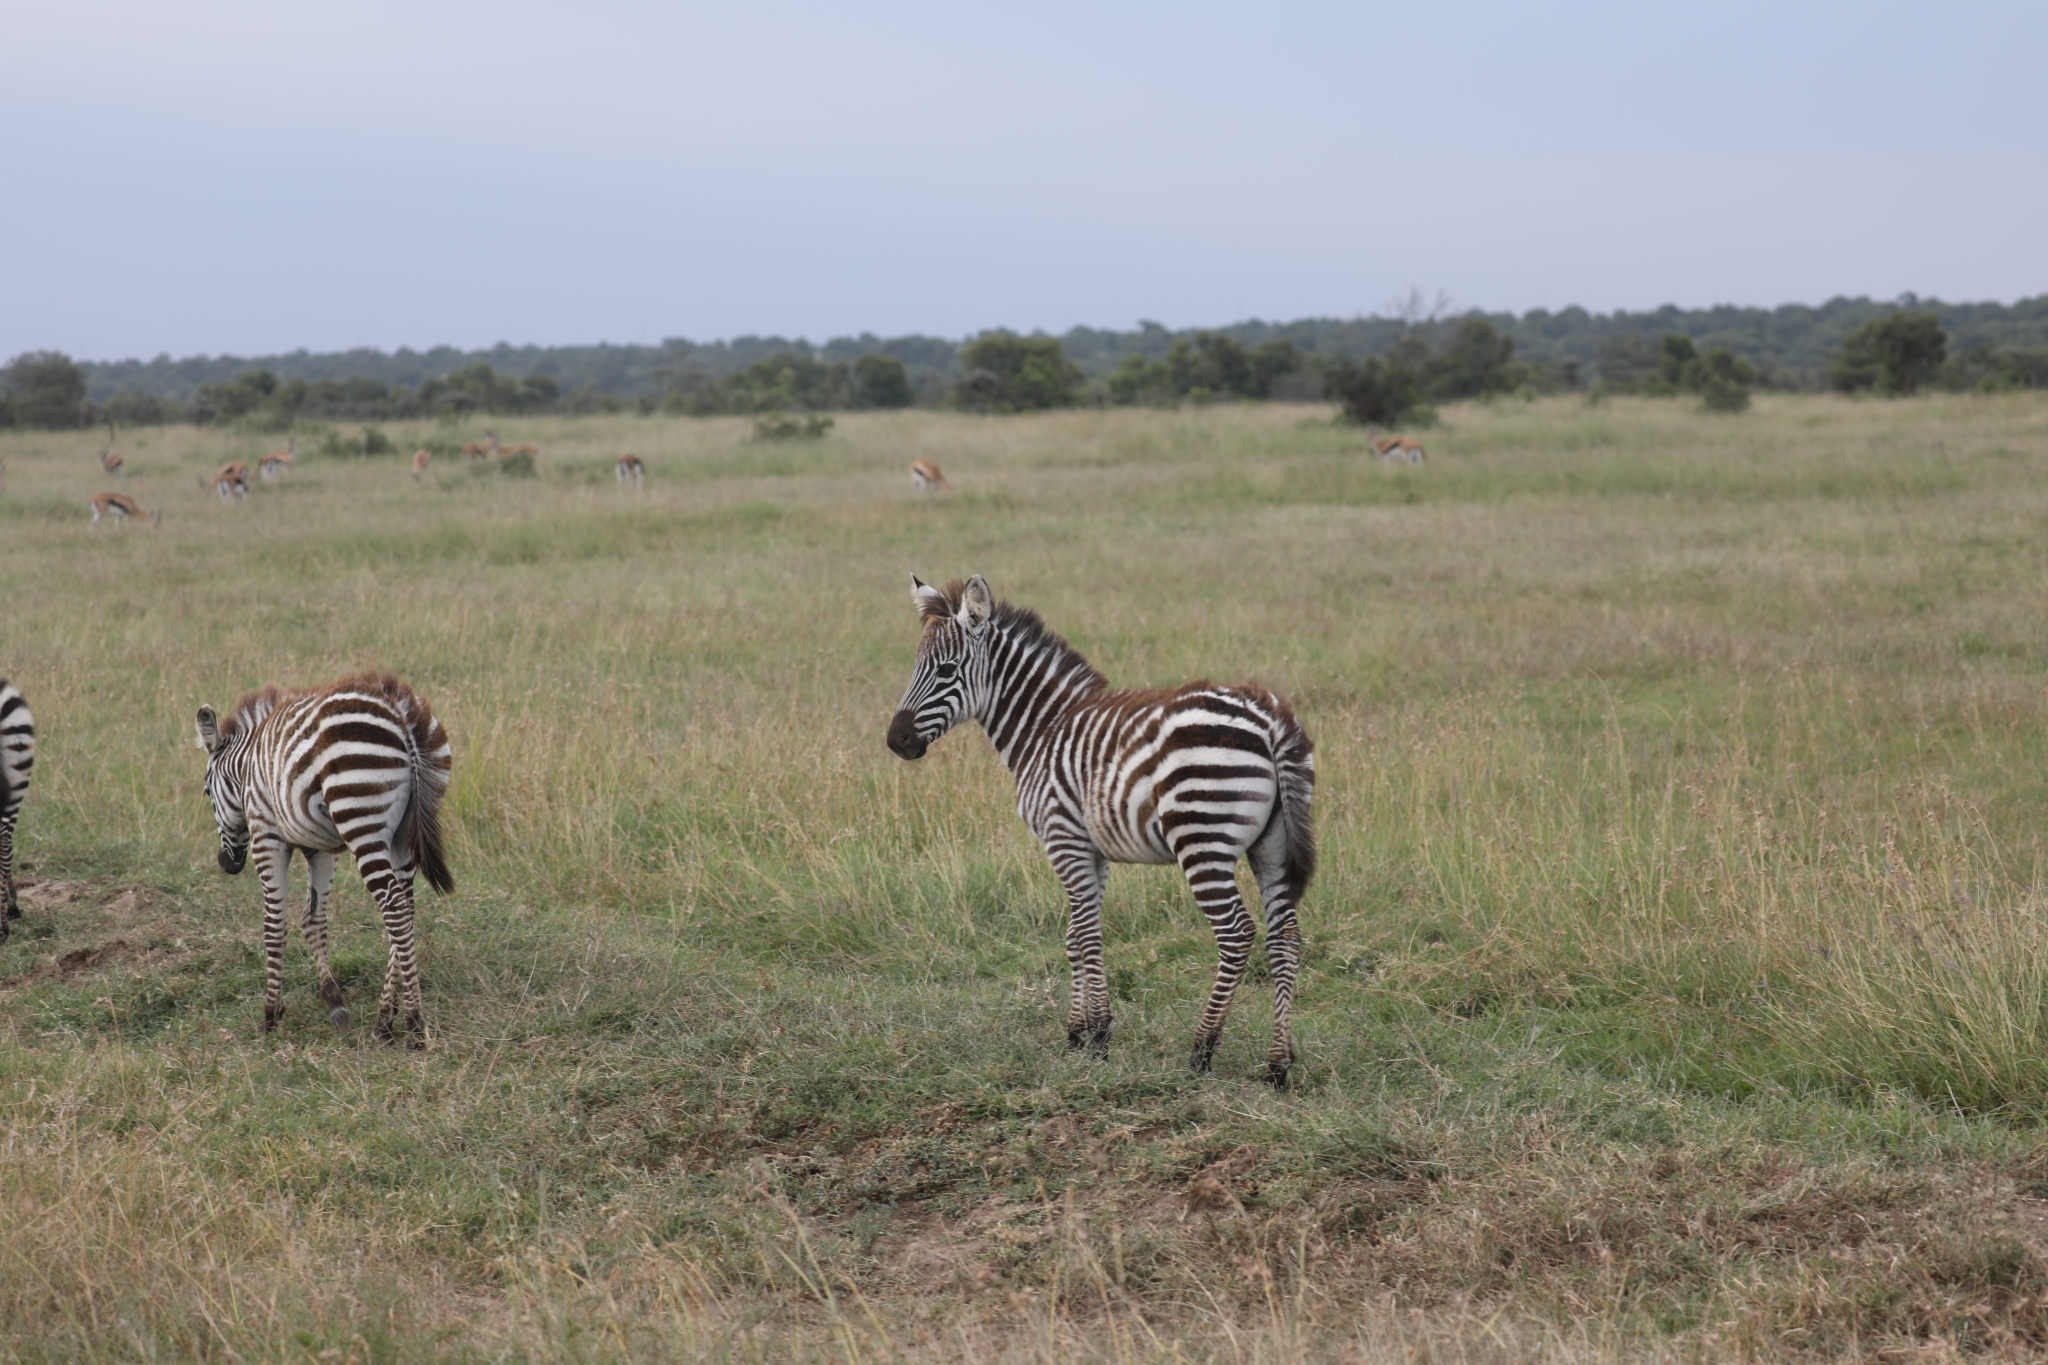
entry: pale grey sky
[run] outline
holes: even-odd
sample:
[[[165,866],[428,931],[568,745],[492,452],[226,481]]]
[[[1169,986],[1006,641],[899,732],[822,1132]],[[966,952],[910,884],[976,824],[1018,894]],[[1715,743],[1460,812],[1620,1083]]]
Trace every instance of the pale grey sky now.
[[[47,346],[85,358],[429,345],[914,332],[1206,323],[1378,311],[1412,285],[1487,309],[1819,302],[1838,293],[2008,300],[2048,291],[2048,5],[2032,0],[1953,4],[1499,2],[1001,5],[760,3],[746,6],[368,0],[350,5],[7,0],[0,10],[0,357]]]

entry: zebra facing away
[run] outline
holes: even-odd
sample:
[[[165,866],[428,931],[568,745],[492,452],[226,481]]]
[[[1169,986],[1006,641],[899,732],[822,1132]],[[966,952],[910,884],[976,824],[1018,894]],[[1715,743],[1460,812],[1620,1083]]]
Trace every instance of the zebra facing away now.
[[[1169,690],[1114,690],[1082,656],[1029,611],[995,599],[979,575],[942,591],[911,578],[924,629],[913,676],[887,732],[889,748],[913,761],[957,722],[978,720],[1017,782],[1019,813],[1042,844],[1070,903],[1067,948],[1072,976],[1067,1045],[1105,1053],[1113,1022],[1104,967],[1101,909],[1109,862],[1178,864],[1217,939],[1220,968],[1197,1025],[1191,1065],[1208,1071],[1237,984],[1246,968],[1255,932],[1234,880],[1237,861],[1250,859],[1267,921],[1265,940],[1275,991],[1275,1026],[1266,1079],[1283,1089],[1294,1058],[1290,1019],[1300,953],[1297,909],[1315,869],[1312,744],[1285,701],[1262,688],[1197,682]]]
[[[199,744],[208,754],[204,786],[213,804],[220,838],[218,861],[224,872],[236,875],[253,853],[262,887],[267,974],[263,1028],[268,1033],[282,1014],[282,969],[290,856],[295,850],[305,855],[310,891],[301,923],[319,975],[319,990],[337,1032],[352,1022],[343,992],[329,965],[326,929],[337,854],[346,847],[381,912],[390,951],[375,1036],[389,1042],[402,996],[409,1045],[423,1048],[425,1032],[414,937],[413,879],[418,872],[444,894],[455,886],[443,852],[438,812],[453,766],[448,736],[426,702],[394,677],[365,674],[316,689],[288,692],[270,686],[243,696],[226,718],[203,706],[196,715]]]
[[[21,802],[28,788],[34,761],[35,738],[32,714],[18,689],[4,679],[0,679],[0,899],[0,942],[9,936],[9,921],[20,918],[14,875],[14,832]]]

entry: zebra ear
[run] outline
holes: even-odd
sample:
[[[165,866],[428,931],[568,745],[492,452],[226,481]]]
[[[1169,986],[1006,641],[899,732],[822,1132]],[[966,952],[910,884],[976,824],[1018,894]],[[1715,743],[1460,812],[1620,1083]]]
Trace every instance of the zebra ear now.
[[[197,713],[198,746],[210,754],[218,748],[220,743],[220,735],[217,727],[216,714],[210,706],[202,706]]]
[[[951,614],[950,607],[943,592],[924,583],[913,574],[911,578],[913,589],[913,599],[919,610],[921,616],[945,616]]]
[[[971,633],[978,632],[992,614],[994,604],[991,590],[981,575],[977,574],[970,578],[962,595],[959,619],[964,628]]]

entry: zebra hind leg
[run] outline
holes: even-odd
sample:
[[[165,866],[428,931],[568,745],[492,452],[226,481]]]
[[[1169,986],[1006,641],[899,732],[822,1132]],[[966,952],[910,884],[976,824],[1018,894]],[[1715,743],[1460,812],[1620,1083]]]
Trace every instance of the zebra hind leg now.
[[[14,843],[15,813],[10,813],[0,820],[0,882],[4,882],[4,908],[0,908],[0,941],[4,941],[9,935],[8,921],[21,918],[14,875]]]
[[[302,926],[317,967],[320,997],[329,1008],[329,1021],[338,1033],[346,1033],[352,1022],[352,1015],[346,1004],[346,996],[332,970],[329,957],[327,933],[331,906],[331,888],[337,860],[334,853],[307,850],[309,891]]]
[[[1287,866],[1284,838],[1269,837],[1250,849],[1250,859],[1260,890],[1266,922],[1265,943],[1274,989],[1274,1035],[1269,1053],[1267,1079],[1276,1089],[1285,1089],[1294,1058],[1291,1011],[1298,976],[1301,951],[1297,907],[1306,888]]]
[[[1182,852],[1181,867],[1217,941],[1219,960],[1217,977],[1199,1018],[1190,1066],[1199,1073],[1210,1070],[1235,990],[1246,969],[1254,936],[1253,924],[1236,889],[1234,855],[1228,859],[1212,848],[1196,846]]]
[[[381,1041],[395,1041],[394,1021],[402,1000],[407,1047],[418,1049],[426,1047],[426,1035],[415,942],[415,921],[411,877],[390,876],[384,881],[378,895],[390,951],[374,1036]]]

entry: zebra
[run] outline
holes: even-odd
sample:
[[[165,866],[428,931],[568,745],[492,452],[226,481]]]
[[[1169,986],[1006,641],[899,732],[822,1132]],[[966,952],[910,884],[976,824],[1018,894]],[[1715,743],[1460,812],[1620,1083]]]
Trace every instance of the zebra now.
[[[1220,966],[1196,1028],[1191,1064],[1197,1072],[1209,1070],[1235,988],[1246,969],[1255,930],[1235,884],[1236,863],[1249,857],[1267,920],[1265,941],[1275,989],[1275,1026],[1265,1078],[1284,1090],[1294,1057],[1290,1018],[1300,956],[1299,906],[1317,863],[1312,821],[1313,745],[1285,701],[1258,685],[1218,686],[1203,681],[1165,690],[1118,690],[1030,610],[996,601],[981,575],[937,590],[912,576],[913,595],[924,626],[913,675],[887,731],[887,746],[902,759],[915,760],[956,723],[978,720],[1017,782],[1019,813],[1043,846],[1070,904],[1066,944],[1072,977],[1067,1046],[1105,1054],[1113,1021],[1104,969],[1101,909],[1109,863],[1178,863],[1216,937]]]
[[[213,804],[219,833],[218,866],[237,875],[252,852],[262,886],[267,973],[262,1032],[271,1032],[282,1013],[282,969],[290,856],[296,849],[306,858],[310,892],[301,924],[318,969],[320,993],[336,1031],[346,1031],[352,1019],[329,963],[326,930],[336,856],[344,847],[353,854],[366,887],[379,905],[390,949],[375,1037],[389,1042],[402,991],[409,1045],[424,1047],[425,1032],[414,940],[414,877],[419,871],[442,893],[454,890],[437,814],[453,767],[448,736],[426,702],[392,675],[363,674],[319,688],[288,692],[269,686],[244,695],[225,718],[206,705],[196,713],[199,744],[208,754],[204,787]]]
[[[34,761],[35,739],[33,716],[19,689],[0,678],[0,896],[4,896],[4,904],[0,904],[0,942],[9,937],[9,921],[21,918],[14,876],[14,832],[21,802],[29,787]]]

